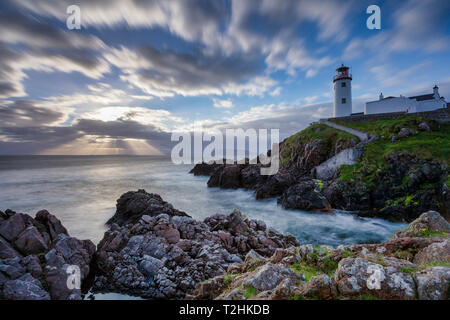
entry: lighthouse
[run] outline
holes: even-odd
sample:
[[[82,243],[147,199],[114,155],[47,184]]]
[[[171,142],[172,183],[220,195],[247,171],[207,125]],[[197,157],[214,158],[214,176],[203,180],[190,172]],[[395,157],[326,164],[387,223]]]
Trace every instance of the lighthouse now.
[[[336,69],[336,74],[333,79],[335,96],[334,97],[334,117],[350,116],[352,112],[352,103],[351,86],[352,76],[349,72],[349,67],[343,65]]]

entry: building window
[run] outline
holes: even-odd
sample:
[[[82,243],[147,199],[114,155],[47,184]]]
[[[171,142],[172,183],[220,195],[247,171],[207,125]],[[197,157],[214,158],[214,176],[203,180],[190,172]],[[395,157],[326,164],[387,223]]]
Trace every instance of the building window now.
[[[342,98],[342,104],[345,104],[346,102],[346,98]]]
[[[344,87],[346,87],[346,82],[342,82],[341,86]]]

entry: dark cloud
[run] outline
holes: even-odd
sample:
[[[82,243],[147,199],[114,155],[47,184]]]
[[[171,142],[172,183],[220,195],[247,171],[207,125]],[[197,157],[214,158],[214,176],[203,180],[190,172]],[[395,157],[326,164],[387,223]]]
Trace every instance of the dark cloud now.
[[[65,115],[63,112],[35,106],[33,101],[21,100],[15,101],[11,104],[7,105],[0,105],[0,127],[16,126],[18,127],[31,126],[38,126],[51,124],[63,119]]]

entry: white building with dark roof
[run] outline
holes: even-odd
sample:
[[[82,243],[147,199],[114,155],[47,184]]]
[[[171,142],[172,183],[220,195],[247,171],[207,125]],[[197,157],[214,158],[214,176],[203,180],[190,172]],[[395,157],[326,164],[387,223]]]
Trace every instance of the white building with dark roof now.
[[[433,89],[433,93],[418,96],[408,97],[403,96],[397,97],[389,96],[385,98],[381,92],[378,100],[365,103],[364,110],[364,114],[374,114],[396,112],[401,112],[412,113],[430,111],[442,108],[446,108],[447,104],[444,97],[439,96],[438,86],[436,85]]]

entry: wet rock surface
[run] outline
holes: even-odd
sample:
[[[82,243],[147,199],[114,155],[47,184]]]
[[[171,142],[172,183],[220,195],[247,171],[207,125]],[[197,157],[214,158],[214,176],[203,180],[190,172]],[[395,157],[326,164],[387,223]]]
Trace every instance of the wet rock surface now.
[[[156,299],[181,299],[192,293],[198,284],[207,279],[224,274],[230,265],[242,262],[248,252],[252,250],[263,256],[271,256],[277,248],[285,248],[298,244],[294,237],[282,235],[266,227],[265,222],[248,219],[237,210],[228,215],[219,214],[206,218],[202,223],[186,215],[182,215],[169,204],[162,202],[159,196],[145,193],[146,203],[158,202],[158,206],[148,207],[127,220],[111,218],[121,223],[112,223],[99,244],[96,252],[98,276],[93,289],[98,292],[116,292]],[[143,196],[143,191],[127,194],[127,202],[134,203],[133,194],[139,201]],[[116,215],[122,216],[122,201],[118,200]]]
[[[91,264],[95,249],[95,245],[89,240],[80,240],[69,236],[68,232],[57,218],[45,210],[39,211],[34,218],[26,214],[8,210],[4,213],[0,211],[0,298],[11,300],[47,300],[51,299],[62,300],[70,299],[77,300],[82,298],[81,288],[76,285],[68,286],[68,268],[78,268],[80,272],[80,285],[86,280],[91,270]]]

